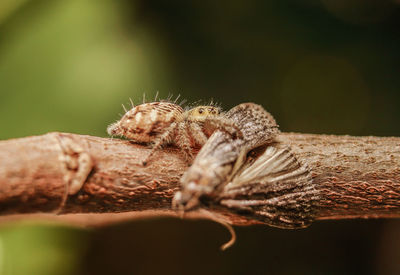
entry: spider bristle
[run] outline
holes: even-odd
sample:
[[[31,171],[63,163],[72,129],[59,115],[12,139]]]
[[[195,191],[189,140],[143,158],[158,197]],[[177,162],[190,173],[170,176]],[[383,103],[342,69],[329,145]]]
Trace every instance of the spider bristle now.
[[[212,98],[210,101],[205,101],[201,99],[199,100],[198,100],[186,105],[185,108],[186,111],[201,105],[208,106],[212,106],[218,108],[221,112],[222,110],[222,108],[220,103],[213,100]]]
[[[182,99],[182,100],[178,102],[178,101],[181,97],[181,94],[177,94],[179,95],[174,99],[172,98],[174,98],[173,94],[169,93],[167,97],[167,98],[164,99],[157,96],[155,99],[155,101],[162,102],[177,104],[178,105],[185,109],[185,107],[184,107],[187,101],[186,99]],[[157,93],[158,95],[158,92]],[[159,100],[156,100],[157,99]]]
[[[207,103],[207,105],[219,108],[220,110],[221,108],[221,103],[220,103],[216,101],[215,102],[213,98],[212,97],[210,101],[208,105]]]
[[[177,94],[179,95],[174,99],[173,100],[174,97],[172,93],[169,93],[167,97],[167,98],[164,99],[160,97],[160,95],[159,91],[157,91],[154,98],[154,102],[164,102],[176,104],[180,106],[184,109],[188,108],[187,107],[186,105],[187,103],[187,99],[184,99],[180,100],[181,98],[181,94]],[[136,107],[132,99],[130,98],[129,97],[129,101],[132,108]],[[145,93],[143,93],[142,104],[146,104],[146,97]],[[198,104],[201,100],[195,102],[190,104],[189,107],[198,105]],[[126,114],[127,110],[123,104],[122,103],[122,105],[123,108]]]
[[[188,100],[184,99],[182,100],[177,104],[180,105],[181,107],[184,106],[184,103],[185,105],[187,101]]]
[[[135,106],[132,99],[130,97],[129,99],[131,106],[131,108],[134,108]]]
[[[160,98],[159,99],[158,101],[161,102],[174,103],[171,99],[172,95],[170,94],[168,94],[168,97],[164,99]]]
[[[179,99],[181,95],[179,93],[178,96],[176,98],[173,103],[176,104],[177,100]]]
[[[195,101],[186,105],[184,109],[186,110],[186,111],[195,107],[201,105],[202,100],[201,99],[196,101]]]
[[[159,91],[157,91],[155,96],[154,100],[156,103],[159,93]]]
[[[127,112],[127,110],[125,106],[124,105],[123,103],[122,105],[123,109],[125,112],[126,114]]]

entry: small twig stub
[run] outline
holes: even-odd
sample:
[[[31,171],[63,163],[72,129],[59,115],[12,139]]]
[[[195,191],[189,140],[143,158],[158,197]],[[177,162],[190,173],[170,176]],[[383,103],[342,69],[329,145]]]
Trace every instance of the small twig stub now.
[[[62,211],[61,210],[64,206],[69,195],[73,195],[77,193],[81,189],[94,166],[94,162],[91,156],[72,138],[58,133],[53,133],[54,136],[58,143],[60,147],[61,152],[59,156],[59,160],[63,163],[64,173],[64,178],[66,189],[59,207],[56,212]]]

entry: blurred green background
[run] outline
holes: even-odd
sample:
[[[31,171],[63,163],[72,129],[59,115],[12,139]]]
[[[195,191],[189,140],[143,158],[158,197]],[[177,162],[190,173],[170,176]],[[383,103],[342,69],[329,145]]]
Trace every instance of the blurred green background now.
[[[274,115],[283,131],[313,133],[391,136],[400,136],[400,1],[352,0],[225,1],[221,2],[208,1],[36,0],[0,0],[0,140],[59,131],[104,136],[106,127],[123,113],[121,103],[140,102],[144,92],[151,99],[158,90],[162,97],[180,94],[189,101],[216,99],[226,110],[242,102],[252,101],[262,105]],[[182,221],[171,218],[132,222],[90,231],[34,223],[0,225],[0,274],[273,274],[400,274],[400,224],[399,220],[339,221],[316,222],[309,229],[290,231],[261,226],[238,228],[238,240],[234,247],[222,254],[217,247],[229,238],[222,226],[208,221]]]

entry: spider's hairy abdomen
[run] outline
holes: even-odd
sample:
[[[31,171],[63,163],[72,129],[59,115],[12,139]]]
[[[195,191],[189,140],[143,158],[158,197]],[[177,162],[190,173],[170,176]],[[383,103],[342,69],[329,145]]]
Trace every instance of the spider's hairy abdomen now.
[[[130,110],[117,122],[109,126],[107,130],[110,135],[114,135],[123,136],[134,141],[148,143],[153,142],[155,138],[164,132],[174,121],[178,123],[184,120],[182,107],[174,103],[161,101],[157,102],[145,103],[134,107]]]

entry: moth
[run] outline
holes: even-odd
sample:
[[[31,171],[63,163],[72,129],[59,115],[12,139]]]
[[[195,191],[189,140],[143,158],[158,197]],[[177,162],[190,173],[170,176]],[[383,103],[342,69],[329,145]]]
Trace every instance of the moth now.
[[[106,129],[110,136],[122,136],[139,143],[148,143],[152,144],[152,149],[143,161],[144,166],[157,149],[167,144],[173,144],[180,148],[183,152],[187,161],[190,162],[193,158],[193,149],[198,148],[205,144],[209,136],[217,129],[228,133],[234,136],[242,134],[237,126],[231,120],[227,118],[219,107],[212,104],[208,105],[196,106],[192,108],[185,110],[176,102],[164,101],[157,101],[155,102],[145,103],[135,106],[124,114],[120,120],[112,124]]]
[[[241,129],[243,137],[232,137],[227,132],[215,131],[202,148],[195,159],[192,166],[184,173],[181,179],[181,190],[175,194],[172,204],[173,208],[182,212],[203,209],[227,215],[223,224],[229,223],[229,215],[234,214],[244,219],[258,222],[281,228],[301,228],[310,224],[313,219],[313,204],[318,198],[318,194],[313,183],[310,171],[306,164],[299,162],[290,149],[276,142],[275,137],[279,133],[278,126],[272,116],[259,105],[252,103],[244,103],[233,108],[227,113],[227,117],[233,120]]]

